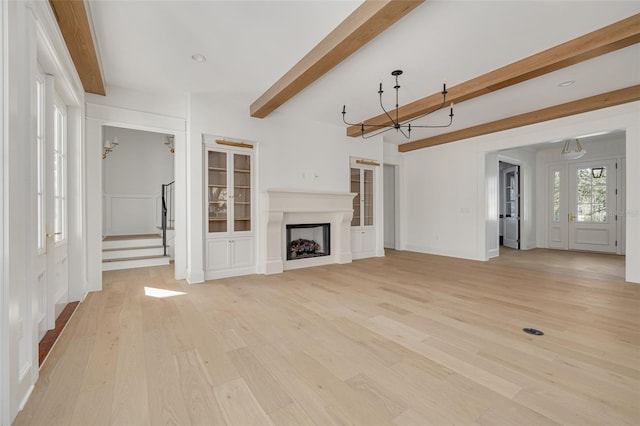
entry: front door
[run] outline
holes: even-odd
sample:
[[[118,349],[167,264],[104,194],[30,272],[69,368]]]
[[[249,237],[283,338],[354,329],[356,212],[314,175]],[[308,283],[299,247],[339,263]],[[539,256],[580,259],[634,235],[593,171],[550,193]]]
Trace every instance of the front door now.
[[[68,300],[67,251],[67,164],[66,125],[67,121],[66,106],[56,94],[53,88],[53,77],[38,74],[35,84],[35,112],[37,117],[35,127],[35,172],[33,189],[35,194],[35,212],[36,218],[34,275],[37,292],[37,314],[39,338],[43,337],[47,330],[55,328],[55,321]]]
[[[520,195],[519,172],[519,166],[513,166],[503,170],[504,192],[504,232],[503,245],[515,249],[520,249]]]
[[[569,164],[569,194],[568,215],[569,249],[616,253],[616,209],[616,160],[601,160]]]

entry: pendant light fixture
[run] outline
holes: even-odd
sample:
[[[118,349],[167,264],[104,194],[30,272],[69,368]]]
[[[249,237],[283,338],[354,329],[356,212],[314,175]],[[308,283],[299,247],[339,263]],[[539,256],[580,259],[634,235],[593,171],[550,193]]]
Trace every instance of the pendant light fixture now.
[[[582,146],[578,138],[573,139],[567,139],[561,152],[561,156],[569,160],[573,160],[581,158],[587,153],[585,149]],[[575,148],[572,148],[571,143],[572,141],[576,141],[574,142]]]
[[[384,92],[382,88],[382,83],[380,83],[378,92],[380,101],[380,106],[390,122],[389,124],[380,125],[378,124],[368,124],[364,122],[358,123],[351,123],[346,120],[346,106],[343,105],[342,115],[343,121],[346,125],[353,126],[360,126],[361,130],[361,137],[365,139],[373,137],[394,129],[408,139],[410,138],[411,130],[417,128],[443,128],[451,126],[453,119],[453,101],[450,105],[449,123],[440,125],[424,125],[410,124],[414,121],[427,116],[445,107],[447,91],[446,87],[446,83],[443,83],[442,98],[442,103],[436,108],[426,113],[402,122],[399,119],[399,91],[400,87],[398,77],[403,74],[403,70],[396,70],[390,73],[395,79],[395,110],[387,111],[384,106],[382,100],[382,96]],[[381,130],[366,137],[365,132],[372,129]]]

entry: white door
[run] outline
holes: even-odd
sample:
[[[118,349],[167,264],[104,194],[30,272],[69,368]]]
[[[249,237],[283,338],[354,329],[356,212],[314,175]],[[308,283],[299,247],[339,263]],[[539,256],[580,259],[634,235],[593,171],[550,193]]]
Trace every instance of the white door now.
[[[568,211],[569,249],[616,253],[617,208],[616,201],[616,160],[601,160],[569,164],[569,197]]]
[[[515,249],[520,249],[520,243],[519,235],[520,231],[520,211],[519,166],[515,166],[507,168],[503,171],[504,185],[504,232],[503,245]]]
[[[40,340],[48,330],[55,328],[55,320],[68,301],[67,255],[67,181],[66,106],[53,91],[53,78],[39,74],[36,79],[35,110],[37,115],[35,134],[35,178],[34,182],[36,227],[35,244],[34,275],[36,281],[39,336]]]

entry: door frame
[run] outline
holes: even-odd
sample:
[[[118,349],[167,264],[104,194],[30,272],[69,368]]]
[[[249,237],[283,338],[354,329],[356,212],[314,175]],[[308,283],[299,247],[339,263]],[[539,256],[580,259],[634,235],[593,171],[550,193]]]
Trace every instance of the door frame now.
[[[103,127],[106,126],[174,135],[175,221],[175,256],[174,263],[175,279],[179,280],[187,278],[187,196],[186,189],[189,170],[186,165],[187,141],[186,121],[180,118],[126,109],[118,107],[95,104],[88,101],[86,107],[86,168],[96,172],[88,175],[86,183],[87,193],[87,269],[90,291],[102,291],[102,265],[103,191],[102,169]]]
[[[399,191],[398,186],[399,166],[394,164],[384,163],[383,166],[383,227],[383,236],[384,236],[384,223],[385,218],[384,211],[384,207],[386,204],[387,195],[384,189],[387,175],[384,170],[392,170],[393,174],[393,194],[394,198],[393,203],[393,207],[394,221],[393,226],[394,240],[392,249],[397,250],[399,245],[398,243],[399,235],[398,210],[399,212]],[[385,238],[383,237],[383,244],[386,244]]]
[[[501,172],[502,182],[500,190],[502,195],[507,187],[506,182],[507,174],[513,171],[517,177],[515,184],[516,186],[515,190],[516,190],[515,198],[516,204],[516,215],[515,219],[516,223],[516,238],[515,243],[516,247],[507,246],[504,242],[506,240],[507,218],[512,217],[505,214],[503,218],[504,220],[504,225],[503,246],[518,250],[521,249],[521,205],[521,180],[520,166],[505,162],[503,163],[509,165]],[[502,197],[501,202],[501,207],[506,207],[507,199]]]
[[[519,250],[528,247],[525,234],[523,232],[525,218],[523,196],[524,178],[523,161],[497,152],[496,167],[498,173],[497,194],[498,212],[502,201],[500,195],[501,188],[500,187],[500,162],[506,163],[514,166],[518,166],[519,181],[518,183],[520,196],[518,198],[518,205],[519,203],[518,211],[520,218],[518,222],[518,228]],[[500,245],[498,242],[497,255],[498,257],[500,254]],[[498,241],[499,239],[499,223],[498,225]]]

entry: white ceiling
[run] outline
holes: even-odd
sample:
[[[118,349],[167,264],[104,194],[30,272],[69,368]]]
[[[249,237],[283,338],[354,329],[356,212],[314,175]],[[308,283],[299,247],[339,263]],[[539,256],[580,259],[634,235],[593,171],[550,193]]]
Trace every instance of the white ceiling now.
[[[361,2],[348,0],[248,1],[90,1],[90,11],[106,85],[151,92],[208,92],[234,98],[248,107],[256,99],[358,6]],[[400,105],[441,90],[442,81],[455,85],[640,12],[640,1],[449,1],[426,2],[273,113],[310,117],[319,121],[340,125],[342,104],[347,104],[348,118],[353,123],[379,114],[377,87],[382,81],[388,109],[393,107],[391,70],[402,69]],[[428,129],[412,131],[412,140],[430,136],[633,85],[640,84],[640,45],[635,45],[457,105],[454,126],[442,130]],[[196,52],[208,57],[206,63],[194,63],[190,57]],[[407,141],[390,132],[384,140],[399,143]],[[574,85],[562,89],[556,85],[567,80],[576,80]],[[437,123],[446,119],[446,113],[428,120]]]

